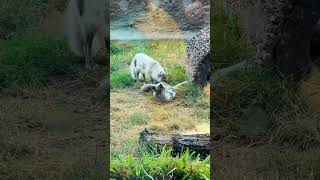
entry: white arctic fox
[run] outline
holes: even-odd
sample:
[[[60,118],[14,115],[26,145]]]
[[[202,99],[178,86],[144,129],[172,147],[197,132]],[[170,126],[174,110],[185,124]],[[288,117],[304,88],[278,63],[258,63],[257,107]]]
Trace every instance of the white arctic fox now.
[[[170,85],[164,82],[161,82],[157,84],[144,84],[140,89],[141,91],[146,92],[152,90],[154,96],[158,102],[167,102],[171,101],[175,98],[176,94],[176,89],[180,86],[185,84],[189,82],[187,81],[183,81],[185,82],[178,83],[178,84],[174,86],[170,86]]]
[[[165,69],[161,66],[159,62],[156,61],[147,55],[142,53],[137,53],[139,54],[136,54],[131,63],[130,68],[132,78],[136,81],[142,81],[161,82],[165,82],[166,80],[166,74],[167,76]]]
[[[70,0],[68,4],[67,9],[65,15],[65,23],[66,33],[70,47],[73,52],[79,56],[84,58],[86,63],[86,68],[90,68],[90,66],[95,64],[94,62],[94,58],[101,47],[102,46],[107,27],[106,11],[108,3],[108,0]]]

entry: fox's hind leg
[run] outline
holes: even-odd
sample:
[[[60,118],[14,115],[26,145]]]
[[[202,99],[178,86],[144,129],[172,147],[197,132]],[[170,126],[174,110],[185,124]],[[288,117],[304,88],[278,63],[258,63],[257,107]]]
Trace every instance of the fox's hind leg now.
[[[93,40],[96,34],[96,28],[92,26],[89,28],[88,33],[87,33],[84,45],[84,51],[86,58],[86,63],[85,67],[88,71],[89,69],[93,70],[95,70],[99,67],[98,66],[94,61],[94,58],[92,54],[93,50],[92,48],[93,42]]]

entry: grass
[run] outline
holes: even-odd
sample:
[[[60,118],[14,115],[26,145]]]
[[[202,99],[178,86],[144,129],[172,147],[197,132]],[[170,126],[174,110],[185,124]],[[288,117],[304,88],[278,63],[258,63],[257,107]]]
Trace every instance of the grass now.
[[[107,180],[106,175],[105,168],[105,164],[103,164],[104,160],[100,160],[98,161],[92,161],[86,162],[80,161],[71,165],[71,166],[66,169],[64,169],[60,179],[65,180],[86,180],[90,179],[95,180]]]
[[[310,145],[319,143],[318,133],[310,122],[317,123],[313,113],[308,112],[308,109],[303,99],[299,93],[297,93],[298,87],[291,82],[283,81],[271,71],[265,70],[256,70],[255,69],[245,72],[236,72],[226,79],[224,80],[223,84],[227,86],[224,90],[216,91],[215,96],[216,101],[214,103],[216,108],[215,111],[219,117],[224,117],[220,121],[231,122],[225,132],[229,135],[231,129],[237,129],[238,133],[242,125],[238,126],[241,122],[236,118],[241,117],[245,109],[252,107],[260,107],[272,121],[269,120],[272,127],[264,138],[270,139],[272,143],[289,144],[294,145],[304,149],[308,143]],[[309,123],[304,122],[309,121]]]
[[[160,153],[145,153],[140,157],[135,157],[131,154],[126,156],[119,155],[111,159],[111,169],[110,174],[112,179],[177,179],[210,179],[210,157],[208,156],[205,160],[201,161],[200,157],[196,157],[191,153],[188,150],[181,154],[177,157],[171,157],[172,149],[167,150],[163,148]]]
[[[184,67],[180,64],[169,64],[171,65],[167,65],[167,69],[168,81],[170,84],[177,84],[179,83],[187,80],[186,72],[185,67]]]
[[[112,41],[110,47],[111,51],[110,60],[111,78],[115,72],[116,75],[120,71],[124,71],[129,72],[129,65],[131,61],[135,54],[139,53],[143,53],[147,54],[162,64],[168,73],[168,83],[175,84],[186,80],[186,72],[183,67],[179,62],[183,56],[185,49],[185,42],[180,40],[167,40],[163,41],[138,41],[124,42]],[[124,86],[116,86],[115,89],[120,89],[128,86],[132,84],[127,84]],[[116,82],[111,79],[111,84],[116,84]]]
[[[111,84],[110,83],[111,90],[113,90],[123,88],[128,86],[133,85],[134,82],[130,74],[131,73],[120,71],[116,72],[115,72],[111,74],[111,76],[110,80]]]
[[[177,99],[181,99],[182,104],[183,104],[188,107],[206,108],[210,108],[210,103],[209,95],[206,95],[203,88],[200,86],[196,84],[190,83],[186,83],[188,84],[184,84],[177,89]]]
[[[138,114],[132,114],[134,115],[130,116],[130,120],[133,125],[138,125],[145,124],[147,120],[147,118],[145,114],[141,113],[136,113]]]
[[[239,30],[237,23],[237,16],[227,14],[221,7],[221,1],[214,2],[216,7],[214,13],[211,13],[212,25],[214,28],[213,32],[214,34],[213,36],[214,48],[212,48],[212,63],[213,69],[218,69],[232,65],[242,61],[247,60],[251,57],[252,53],[252,48],[250,44],[241,37],[241,33]]]
[[[86,109],[91,103],[83,93],[85,88],[91,87],[90,92],[97,87],[91,86],[100,80],[97,74],[84,72],[91,78],[81,77],[80,66],[77,58],[70,50],[65,39],[51,35],[45,35],[40,25],[47,19],[46,14],[54,7],[61,11],[66,7],[66,0],[51,1],[45,0],[0,0],[0,98],[2,106],[0,116],[1,125],[0,150],[0,179],[105,179],[105,169],[103,165],[104,161],[91,161],[100,149],[95,148],[96,142],[90,144],[90,140],[64,137],[71,143],[59,143],[59,149],[49,136],[53,130],[44,126],[44,122],[53,117],[55,120],[64,118],[71,119],[70,114],[56,115],[52,109],[59,108],[68,109],[71,105],[67,103],[72,101],[72,107],[81,108],[81,102],[85,103]],[[94,135],[90,131],[90,124],[86,124],[80,119],[87,119],[87,111],[78,119],[77,128],[82,129],[87,129],[90,135],[103,141],[106,137],[99,137],[102,133],[96,131]],[[105,111],[104,105],[99,109],[97,103],[93,108],[97,114]],[[96,127],[105,126],[94,120],[90,122]],[[22,91],[24,98],[15,94],[18,89]],[[71,85],[74,89],[72,94],[66,92]],[[70,80],[79,73],[78,79]],[[78,156],[84,160],[77,162]],[[43,144],[51,144],[49,148]],[[69,100],[75,95],[75,99]],[[93,147],[91,151],[87,148]],[[88,155],[82,156],[84,152]],[[93,115],[98,117],[103,115]],[[77,147],[72,146],[77,143]],[[59,81],[62,79],[67,81]]]
[[[0,89],[7,88],[15,84],[39,84],[47,81],[49,77],[71,73],[75,72],[75,56],[70,51],[67,44],[64,40],[56,39],[52,37],[41,35],[27,34],[22,36],[18,36],[11,40],[0,40],[0,62],[1,66],[0,71]]]
[[[235,144],[222,150],[228,152],[234,152],[227,160],[217,156],[215,160],[218,166],[227,170],[218,176],[222,179],[232,179],[232,174],[246,178],[251,176],[241,172],[250,172],[255,173],[255,180],[262,176],[267,179],[273,177],[295,179],[302,179],[319,177],[319,166],[317,160],[313,161],[309,153],[313,151],[315,157],[318,157],[318,145],[320,141],[319,130],[315,127],[319,122],[319,115],[315,112],[310,110],[301,94],[300,83],[280,78],[272,70],[255,67],[254,68],[237,71],[223,78],[216,79],[217,85],[213,92],[213,116],[216,117],[214,129],[215,135],[219,135],[223,139],[227,138],[234,139]],[[215,69],[231,65],[246,60],[250,62],[253,56],[252,46],[246,40],[241,37],[241,33],[237,26],[237,16],[228,14],[222,10],[217,1],[215,11],[211,15],[213,19],[214,34],[213,37],[215,44],[213,51],[213,65]],[[249,157],[244,158],[245,154],[250,154]]]
[[[159,154],[151,154],[141,152],[138,140],[140,132],[146,128],[155,130],[166,133],[171,132],[179,132],[185,133],[198,131],[196,127],[200,124],[208,128],[198,133],[207,133],[209,128],[209,96],[203,92],[203,89],[193,84],[186,84],[180,87],[177,91],[177,97],[173,102],[161,104],[157,103],[151,93],[140,93],[139,90],[141,83],[122,83],[125,82],[132,82],[129,72],[129,66],[134,55],[139,52],[145,53],[159,62],[167,71],[168,75],[167,80],[170,85],[174,85],[187,80],[185,68],[180,62],[184,57],[186,42],[183,40],[162,40],[158,41],[135,41],[125,42],[111,41],[111,86],[113,90],[110,97],[111,111],[111,170],[111,177],[114,179],[181,179],[209,179],[209,159],[202,161],[194,157],[188,152],[177,158],[171,156],[171,150],[164,150]],[[191,116],[198,111],[202,111],[202,116]],[[193,100],[186,103],[186,97]]]
[[[30,30],[35,30],[37,26],[36,26],[39,21],[45,16],[48,9],[48,0],[42,1],[44,0],[0,0],[0,39],[10,39],[15,36]]]

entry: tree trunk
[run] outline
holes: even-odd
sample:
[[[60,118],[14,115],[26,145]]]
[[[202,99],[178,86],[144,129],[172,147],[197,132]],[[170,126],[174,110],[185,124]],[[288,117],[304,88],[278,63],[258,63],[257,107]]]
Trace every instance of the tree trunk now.
[[[210,135],[208,134],[198,134],[190,135],[168,134],[160,134],[146,129],[140,133],[140,142],[153,146],[155,145],[156,147],[161,148],[164,146],[173,148],[173,154],[175,154],[180,153],[188,148],[189,150],[194,152],[202,157],[207,157],[210,153]]]

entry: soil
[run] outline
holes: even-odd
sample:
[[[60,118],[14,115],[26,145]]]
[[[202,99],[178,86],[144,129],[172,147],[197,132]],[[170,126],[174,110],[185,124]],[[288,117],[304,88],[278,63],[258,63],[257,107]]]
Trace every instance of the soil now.
[[[90,163],[98,164],[103,163],[106,158],[104,155],[106,148],[106,123],[107,117],[106,103],[105,99],[102,95],[99,85],[102,75],[101,73],[82,74],[81,77],[60,77],[53,80],[46,86],[39,89],[27,88],[20,89],[19,96],[0,95],[0,119],[1,125],[0,130],[1,134],[0,143],[0,147],[6,155],[1,157],[4,162],[0,163],[4,172],[0,179],[23,179],[28,176],[32,179],[56,179],[66,173],[67,170],[78,164],[82,164],[85,166]]]

